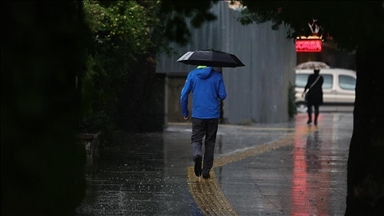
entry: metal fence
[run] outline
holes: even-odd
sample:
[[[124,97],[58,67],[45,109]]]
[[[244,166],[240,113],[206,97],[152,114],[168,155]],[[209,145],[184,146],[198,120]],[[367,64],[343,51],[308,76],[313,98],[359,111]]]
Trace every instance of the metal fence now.
[[[218,19],[192,31],[193,42],[184,47],[173,46],[176,52],[172,57],[164,55],[158,57],[157,73],[176,74],[186,74],[195,67],[175,62],[181,55],[190,50],[203,49],[211,48],[235,54],[245,65],[245,67],[233,68],[223,68],[223,74],[228,96],[224,103],[224,118],[227,123],[234,124],[257,122],[264,123],[270,123],[283,122],[288,120],[288,89],[289,83],[294,84],[294,68],[296,64],[296,55],[293,41],[286,39],[288,29],[283,26],[277,31],[271,29],[272,23],[254,24],[243,26],[237,19],[241,12],[228,8],[228,2],[223,1],[215,5],[211,10],[217,15]],[[179,103],[179,101],[167,101],[168,105],[170,104]]]

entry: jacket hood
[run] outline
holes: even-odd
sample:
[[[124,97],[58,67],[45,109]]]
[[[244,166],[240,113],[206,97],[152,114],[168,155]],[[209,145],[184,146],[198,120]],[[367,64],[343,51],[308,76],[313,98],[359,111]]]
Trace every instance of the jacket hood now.
[[[212,71],[212,67],[201,67],[201,66],[195,69],[195,71],[196,75],[201,79],[206,79],[210,77],[211,76],[213,69]]]

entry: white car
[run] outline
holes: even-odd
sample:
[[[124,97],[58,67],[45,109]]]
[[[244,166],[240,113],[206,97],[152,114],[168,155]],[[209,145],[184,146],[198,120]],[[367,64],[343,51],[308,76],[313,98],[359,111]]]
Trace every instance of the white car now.
[[[342,106],[346,105],[349,106],[353,106],[355,101],[356,72],[352,70],[333,68],[329,69],[321,69],[320,72],[324,79],[324,82],[322,87],[323,91],[323,105],[326,106],[328,105],[333,106]],[[313,74],[313,70],[296,70],[295,88],[296,94],[296,103],[298,112],[306,112],[307,108],[306,104],[302,95],[305,86],[309,75]]]

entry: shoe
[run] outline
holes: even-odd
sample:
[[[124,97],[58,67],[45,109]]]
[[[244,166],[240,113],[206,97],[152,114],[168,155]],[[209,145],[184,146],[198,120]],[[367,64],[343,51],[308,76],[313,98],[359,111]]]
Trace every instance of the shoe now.
[[[203,175],[202,175],[204,179],[206,179],[210,178],[210,174],[208,173],[203,173]]]
[[[316,127],[317,125],[317,121],[315,119],[314,124]]]
[[[312,121],[310,120],[308,120],[307,123],[309,125],[311,125]]]
[[[196,176],[199,177],[201,176],[202,170],[201,165],[202,167],[202,157],[198,155],[197,157],[196,155],[194,162],[195,160],[194,171]]]

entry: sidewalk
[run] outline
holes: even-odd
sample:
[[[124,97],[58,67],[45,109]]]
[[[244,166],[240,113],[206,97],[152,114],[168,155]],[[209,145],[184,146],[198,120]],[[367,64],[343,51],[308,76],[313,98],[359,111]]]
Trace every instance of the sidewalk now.
[[[190,144],[191,124],[170,124],[165,133],[133,134],[125,136],[126,141],[119,146],[107,149],[102,157],[101,168],[97,176],[89,181],[87,196],[78,210],[78,215],[343,215],[345,208],[346,186],[346,167],[349,144],[352,133],[353,117],[351,113],[325,113],[320,115],[319,128],[307,127],[305,114],[299,114],[293,123],[266,125],[256,124],[248,127],[228,125],[220,125],[215,151],[215,163],[209,180],[200,179],[194,176]]]

